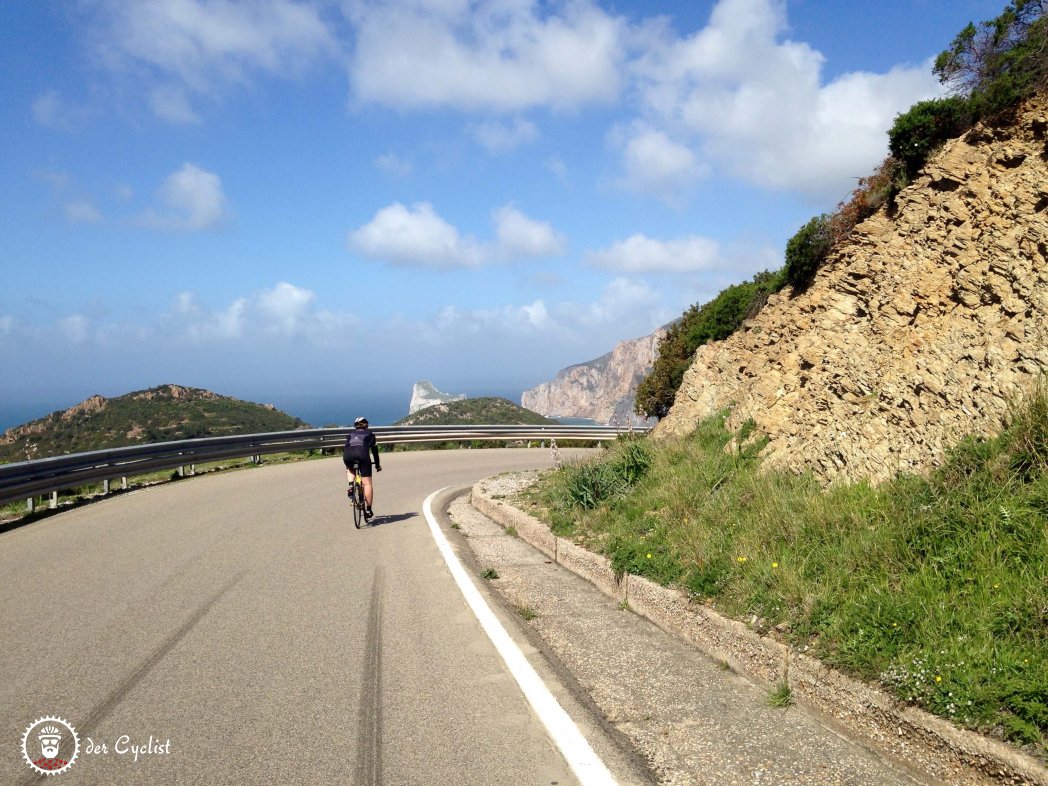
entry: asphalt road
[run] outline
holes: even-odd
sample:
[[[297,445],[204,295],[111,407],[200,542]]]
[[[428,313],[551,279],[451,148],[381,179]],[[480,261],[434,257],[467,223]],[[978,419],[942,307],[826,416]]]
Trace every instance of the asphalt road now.
[[[20,741],[26,728],[43,715],[64,718],[79,732],[80,756],[60,778],[63,784],[132,783],[568,784],[577,782],[466,605],[435,546],[420,508],[428,493],[505,471],[549,465],[549,450],[480,450],[388,454],[376,479],[376,524],[358,531],[352,525],[340,458],[211,475],[128,494],[58,515],[0,535],[3,643],[0,667],[0,783],[33,783],[46,780],[21,759]]]

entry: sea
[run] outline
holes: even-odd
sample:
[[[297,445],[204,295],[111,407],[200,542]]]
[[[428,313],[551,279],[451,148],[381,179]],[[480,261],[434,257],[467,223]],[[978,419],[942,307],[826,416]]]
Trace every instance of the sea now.
[[[316,428],[351,426],[356,417],[366,417],[372,426],[388,426],[407,416],[410,402],[410,396],[388,396],[350,393],[345,396],[323,395],[288,395],[267,398],[257,403],[268,403]],[[37,404],[6,405],[0,401],[0,434],[7,429],[47,416],[55,411],[66,409],[78,402],[41,402]],[[595,425],[594,421],[581,418],[563,418],[558,421],[568,425]],[[519,393],[515,396],[508,394],[503,397],[519,403]]]

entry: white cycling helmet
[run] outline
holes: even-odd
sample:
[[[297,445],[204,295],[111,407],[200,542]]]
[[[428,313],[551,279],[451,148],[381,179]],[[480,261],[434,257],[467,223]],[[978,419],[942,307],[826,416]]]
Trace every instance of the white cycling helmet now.
[[[367,428],[370,422],[364,417],[357,417],[354,422],[354,428]]]

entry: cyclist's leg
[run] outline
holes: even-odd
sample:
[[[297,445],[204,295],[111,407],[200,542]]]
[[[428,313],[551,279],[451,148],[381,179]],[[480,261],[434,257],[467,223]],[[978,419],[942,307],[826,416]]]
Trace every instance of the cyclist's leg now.
[[[368,508],[372,508],[373,496],[374,496],[372,478],[369,476],[362,477],[362,482],[366,504]]]

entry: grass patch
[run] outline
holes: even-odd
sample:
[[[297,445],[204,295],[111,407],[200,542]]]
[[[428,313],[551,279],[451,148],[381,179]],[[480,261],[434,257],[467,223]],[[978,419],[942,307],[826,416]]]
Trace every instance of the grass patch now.
[[[482,574],[482,578],[489,580],[495,580],[499,579],[499,574],[494,568],[490,568],[485,570]]]
[[[1023,407],[1014,410],[1005,431],[993,440],[965,440],[929,477],[902,477],[875,488],[865,483],[841,484],[824,491],[810,476],[760,471],[761,439],[747,423],[743,441],[724,427],[726,412],[705,420],[688,438],[658,444],[635,438],[614,443],[596,459],[551,471],[527,494],[554,531],[610,558],[615,570],[678,587],[764,633],[774,628],[777,636],[849,674],[880,685],[897,697],[962,725],[1006,739],[1048,759],[1048,411],[1048,385],[1042,383]]]
[[[782,681],[775,686],[768,694],[767,699],[769,706],[785,709],[793,705],[792,690],[786,681]]]
[[[517,604],[515,608],[518,614],[526,621],[531,621],[537,617],[537,613],[535,609],[529,605],[525,604]]]

